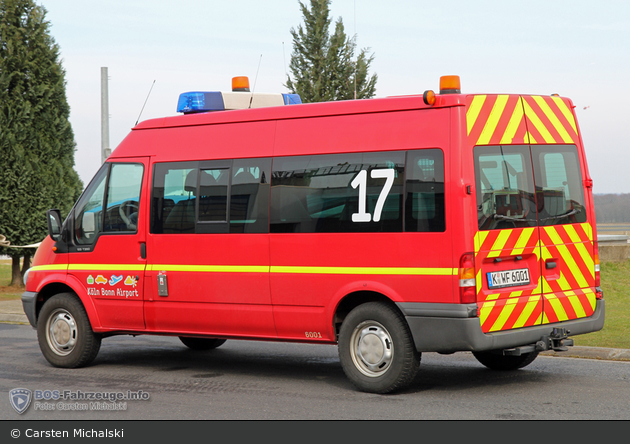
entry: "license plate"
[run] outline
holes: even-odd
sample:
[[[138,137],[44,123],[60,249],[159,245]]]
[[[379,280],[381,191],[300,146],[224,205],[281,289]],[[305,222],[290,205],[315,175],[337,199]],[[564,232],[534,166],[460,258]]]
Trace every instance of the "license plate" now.
[[[487,273],[488,287],[491,289],[526,285],[530,283],[530,277],[528,268],[523,269],[507,270],[503,271],[489,272]]]

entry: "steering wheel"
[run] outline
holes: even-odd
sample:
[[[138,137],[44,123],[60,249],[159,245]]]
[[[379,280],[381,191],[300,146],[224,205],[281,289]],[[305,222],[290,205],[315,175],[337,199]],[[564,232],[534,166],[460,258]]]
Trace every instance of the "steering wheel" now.
[[[128,230],[137,230],[137,221],[139,209],[139,206],[137,202],[132,200],[128,200],[121,203],[119,207],[119,214],[121,218],[127,226]]]

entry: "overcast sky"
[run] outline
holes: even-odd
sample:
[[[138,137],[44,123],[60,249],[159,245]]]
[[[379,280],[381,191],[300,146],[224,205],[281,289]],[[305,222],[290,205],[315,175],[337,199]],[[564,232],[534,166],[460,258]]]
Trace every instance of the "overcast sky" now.
[[[332,19],[342,18],[348,35],[356,34],[359,47],[369,47],[375,56],[371,71],[378,74],[376,97],[421,93],[428,88],[437,90],[440,75],[460,74],[463,93],[510,93],[543,94],[559,93],[574,100],[596,193],[630,193],[630,141],[622,132],[628,126],[630,82],[630,1],[605,0],[452,1],[396,0],[332,0],[331,11]],[[140,120],[175,115],[178,93],[193,90],[230,90],[232,76],[247,75],[257,92],[286,92],[284,85],[292,48],[290,29],[303,21],[297,0],[244,0],[234,1],[194,0],[37,0],[48,11],[51,33],[60,47],[76,144],[76,169],[86,185],[101,164],[100,67],[109,68],[110,146],[115,148],[135,124],[152,84],[156,81]]]

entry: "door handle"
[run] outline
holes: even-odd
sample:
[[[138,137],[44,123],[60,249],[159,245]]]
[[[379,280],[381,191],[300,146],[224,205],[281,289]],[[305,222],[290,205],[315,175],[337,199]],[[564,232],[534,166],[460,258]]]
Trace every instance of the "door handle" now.
[[[141,244],[140,242],[140,249],[141,257],[142,259],[146,259],[146,243],[142,242]]]
[[[547,269],[551,269],[556,268],[557,264],[555,261],[549,261],[545,263],[545,268]]]

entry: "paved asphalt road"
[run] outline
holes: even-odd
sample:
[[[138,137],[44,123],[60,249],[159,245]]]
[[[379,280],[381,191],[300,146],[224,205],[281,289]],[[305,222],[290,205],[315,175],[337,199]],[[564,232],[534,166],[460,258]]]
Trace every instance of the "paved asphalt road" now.
[[[541,356],[525,369],[513,372],[494,372],[480,365],[469,352],[444,356],[433,353],[424,354],[418,378],[407,391],[385,396],[358,392],[342,373],[335,346],[239,341],[229,341],[220,348],[209,352],[194,352],[184,347],[177,338],[150,336],[106,338],[94,364],[86,368],[69,370],[50,367],[41,354],[34,331],[30,326],[0,323],[0,391],[6,394],[0,400],[0,420],[184,420],[544,420],[630,420],[630,362],[578,359]],[[25,413],[18,415],[11,406],[7,394],[13,389],[22,387],[33,391],[110,392],[140,392],[148,394],[150,399],[126,401],[126,411],[72,411],[35,409],[35,400]],[[50,400],[49,404],[74,404],[73,400]]]

